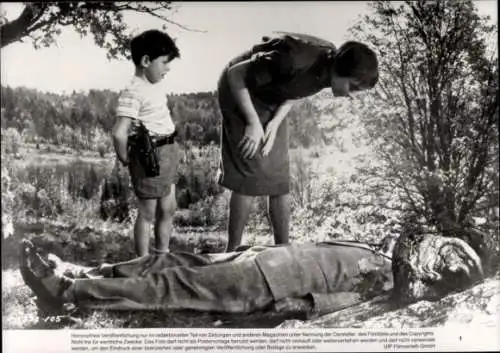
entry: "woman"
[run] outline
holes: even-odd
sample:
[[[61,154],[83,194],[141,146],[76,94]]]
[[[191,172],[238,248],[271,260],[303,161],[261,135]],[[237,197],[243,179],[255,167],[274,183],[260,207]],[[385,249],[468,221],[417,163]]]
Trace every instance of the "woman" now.
[[[348,96],[350,92],[372,88],[378,80],[378,62],[375,53],[364,44],[352,41],[344,43],[337,51],[333,44],[325,40],[304,34],[285,33],[275,38],[263,37],[263,43],[259,44],[232,60],[222,73],[218,87],[218,98],[222,115],[221,172],[219,183],[232,191],[230,204],[229,237],[226,251],[232,251],[241,243],[242,233],[248,218],[254,196],[268,196],[268,209],[276,244],[288,244],[289,208],[289,166],[287,124],[282,123],[294,100],[310,96],[330,86],[335,96]]]

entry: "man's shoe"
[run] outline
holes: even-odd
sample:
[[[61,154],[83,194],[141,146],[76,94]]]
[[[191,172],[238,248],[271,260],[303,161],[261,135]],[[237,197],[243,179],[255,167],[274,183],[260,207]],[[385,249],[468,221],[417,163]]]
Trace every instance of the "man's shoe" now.
[[[20,271],[24,281],[34,292],[40,302],[53,308],[63,310],[67,305],[66,301],[63,297],[63,293],[70,287],[73,281],[65,276],[56,274],[51,265],[44,260],[36,250],[34,245],[28,240],[22,240],[19,249]]]

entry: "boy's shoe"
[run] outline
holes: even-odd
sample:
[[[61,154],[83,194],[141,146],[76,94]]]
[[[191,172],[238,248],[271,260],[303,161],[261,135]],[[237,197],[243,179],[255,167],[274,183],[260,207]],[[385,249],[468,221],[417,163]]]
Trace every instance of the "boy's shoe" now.
[[[22,240],[19,249],[20,271],[24,281],[34,292],[40,302],[55,309],[66,310],[68,306],[66,305],[68,301],[65,295],[63,297],[64,292],[73,284],[72,280],[63,275],[57,274],[52,266],[44,260],[36,250],[33,244],[28,240]]]

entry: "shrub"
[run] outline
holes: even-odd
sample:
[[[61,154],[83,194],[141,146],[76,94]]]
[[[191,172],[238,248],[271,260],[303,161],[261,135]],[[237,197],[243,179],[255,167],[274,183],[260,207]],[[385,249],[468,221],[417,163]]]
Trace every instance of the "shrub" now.
[[[100,144],[98,147],[98,152],[101,158],[104,158],[107,152],[107,146],[103,144]]]
[[[202,200],[190,205],[188,211],[182,211],[178,213],[175,220],[175,224],[178,226],[203,227],[209,227],[213,230],[222,230],[226,228],[228,217],[229,191],[225,193],[222,193],[216,196],[209,196]]]
[[[2,156],[5,153],[11,153],[17,155],[19,152],[23,142],[20,134],[17,129],[13,128],[8,128],[4,131],[2,128],[2,137],[1,141],[2,145]]]
[[[219,155],[218,146],[210,145],[201,148],[191,147],[183,151],[183,157],[179,165],[178,176],[178,180],[176,186],[176,195],[179,208],[189,208],[190,206],[211,196],[216,196],[222,193],[223,189],[217,182],[216,177],[219,164]]]
[[[100,205],[100,217],[105,220],[109,219],[122,222],[131,220],[131,208],[135,206],[135,199],[130,181],[128,170],[120,166],[119,162],[115,161],[114,167],[109,175],[103,180]]]

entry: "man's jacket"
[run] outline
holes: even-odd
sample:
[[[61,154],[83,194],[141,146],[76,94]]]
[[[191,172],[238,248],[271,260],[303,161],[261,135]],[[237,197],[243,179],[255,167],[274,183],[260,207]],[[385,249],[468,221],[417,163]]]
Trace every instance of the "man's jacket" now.
[[[320,312],[326,312],[339,309],[381,294],[393,288],[391,260],[381,254],[377,253],[364,244],[350,242],[333,242],[331,243],[305,244],[294,244],[267,249],[256,256],[257,263],[267,281],[276,302],[283,299],[310,296],[313,301],[314,310]],[[353,294],[356,298],[355,302],[352,302]],[[342,303],[345,297],[347,302]]]

